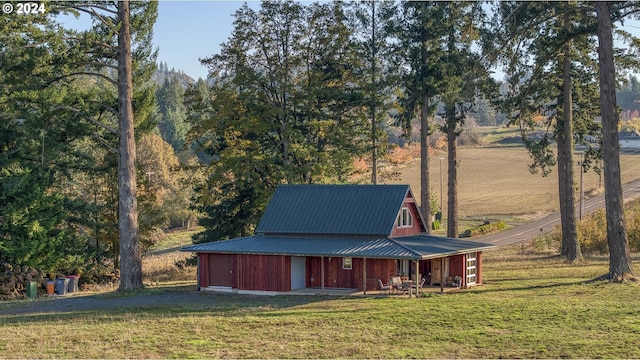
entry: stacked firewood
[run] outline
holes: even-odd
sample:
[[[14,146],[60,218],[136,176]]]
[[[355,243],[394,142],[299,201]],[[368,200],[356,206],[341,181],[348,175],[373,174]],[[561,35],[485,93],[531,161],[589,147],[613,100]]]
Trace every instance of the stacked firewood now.
[[[8,263],[0,260],[0,300],[4,300],[23,299],[27,297],[27,287],[29,282],[36,281],[38,285],[38,289],[42,292],[45,287],[45,282],[44,273],[40,270],[32,268],[26,265],[21,266]]]

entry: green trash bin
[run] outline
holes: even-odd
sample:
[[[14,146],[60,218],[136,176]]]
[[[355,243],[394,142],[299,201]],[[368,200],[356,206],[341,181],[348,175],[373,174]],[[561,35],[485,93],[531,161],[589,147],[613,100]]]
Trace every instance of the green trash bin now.
[[[27,297],[30,299],[37,299],[38,295],[38,292],[37,287],[38,283],[35,281],[29,281],[27,284],[27,289],[26,287]]]

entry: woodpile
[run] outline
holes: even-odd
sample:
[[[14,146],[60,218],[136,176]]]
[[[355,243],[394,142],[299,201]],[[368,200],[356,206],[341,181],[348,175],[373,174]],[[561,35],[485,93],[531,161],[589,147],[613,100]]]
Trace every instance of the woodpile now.
[[[41,292],[45,287],[46,281],[44,277],[44,274],[41,270],[32,268],[26,265],[21,266],[8,263],[4,261],[0,260],[0,300],[6,300],[23,299],[27,297],[27,287],[29,282],[34,281],[38,282],[38,288]]]

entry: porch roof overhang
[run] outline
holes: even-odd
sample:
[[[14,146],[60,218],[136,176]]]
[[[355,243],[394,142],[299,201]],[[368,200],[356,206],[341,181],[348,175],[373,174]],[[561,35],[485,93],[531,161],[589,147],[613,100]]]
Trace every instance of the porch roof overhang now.
[[[343,257],[352,257],[421,260],[485,250],[496,247],[494,245],[472,241],[420,234],[416,235],[391,238],[387,237],[322,236],[259,235],[200,244],[185,246],[180,250],[188,252],[269,255]]]
[[[415,235],[392,238],[393,240],[404,246],[413,250],[421,255],[421,260],[437,258],[461,254],[489,250],[497,247],[494,245],[472,240],[467,240],[445,237],[435,236],[424,234]]]

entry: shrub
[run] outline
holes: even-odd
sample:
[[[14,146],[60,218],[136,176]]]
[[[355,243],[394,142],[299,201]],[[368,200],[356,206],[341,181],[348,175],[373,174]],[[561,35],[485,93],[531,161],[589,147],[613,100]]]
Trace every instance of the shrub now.
[[[542,234],[533,238],[531,244],[532,249],[536,252],[544,252],[550,250],[557,251],[560,249],[561,241],[562,241],[561,236],[560,226],[556,226],[554,230],[548,233]]]
[[[631,251],[640,251],[640,201],[633,201],[626,210],[625,215],[627,234],[629,245]]]
[[[431,224],[432,230],[439,230],[441,226],[441,222],[439,220],[435,219],[436,220],[433,220]]]
[[[606,236],[606,224],[605,209],[598,209],[593,213],[586,216],[582,219],[578,221],[577,232],[579,241],[580,241],[581,250],[586,253],[593,253],[597,252],[601,254],[606,254],[608,251],[608,246]],[[556,230],[560,234],[560,230]]]
[[[577,222],[577,232],[582,252],[587,253],[591,253],[608,254],[606,215],[605,210],[601,208],[592,213],[587,215]],[[627,235],[629,246],[631,251],[640,251],[640,201],[634,201],[625,208],[625,218]],[[559,226],[555,230],[547,235],[557,239],[558,249],[561,243],[561,230]]]
[[[463,233],[463,237],[472,237],[484,234],[492,233],[505,228],[507,226],[503,220],[498,221],[500,222],[484,224],[467,230]]]

